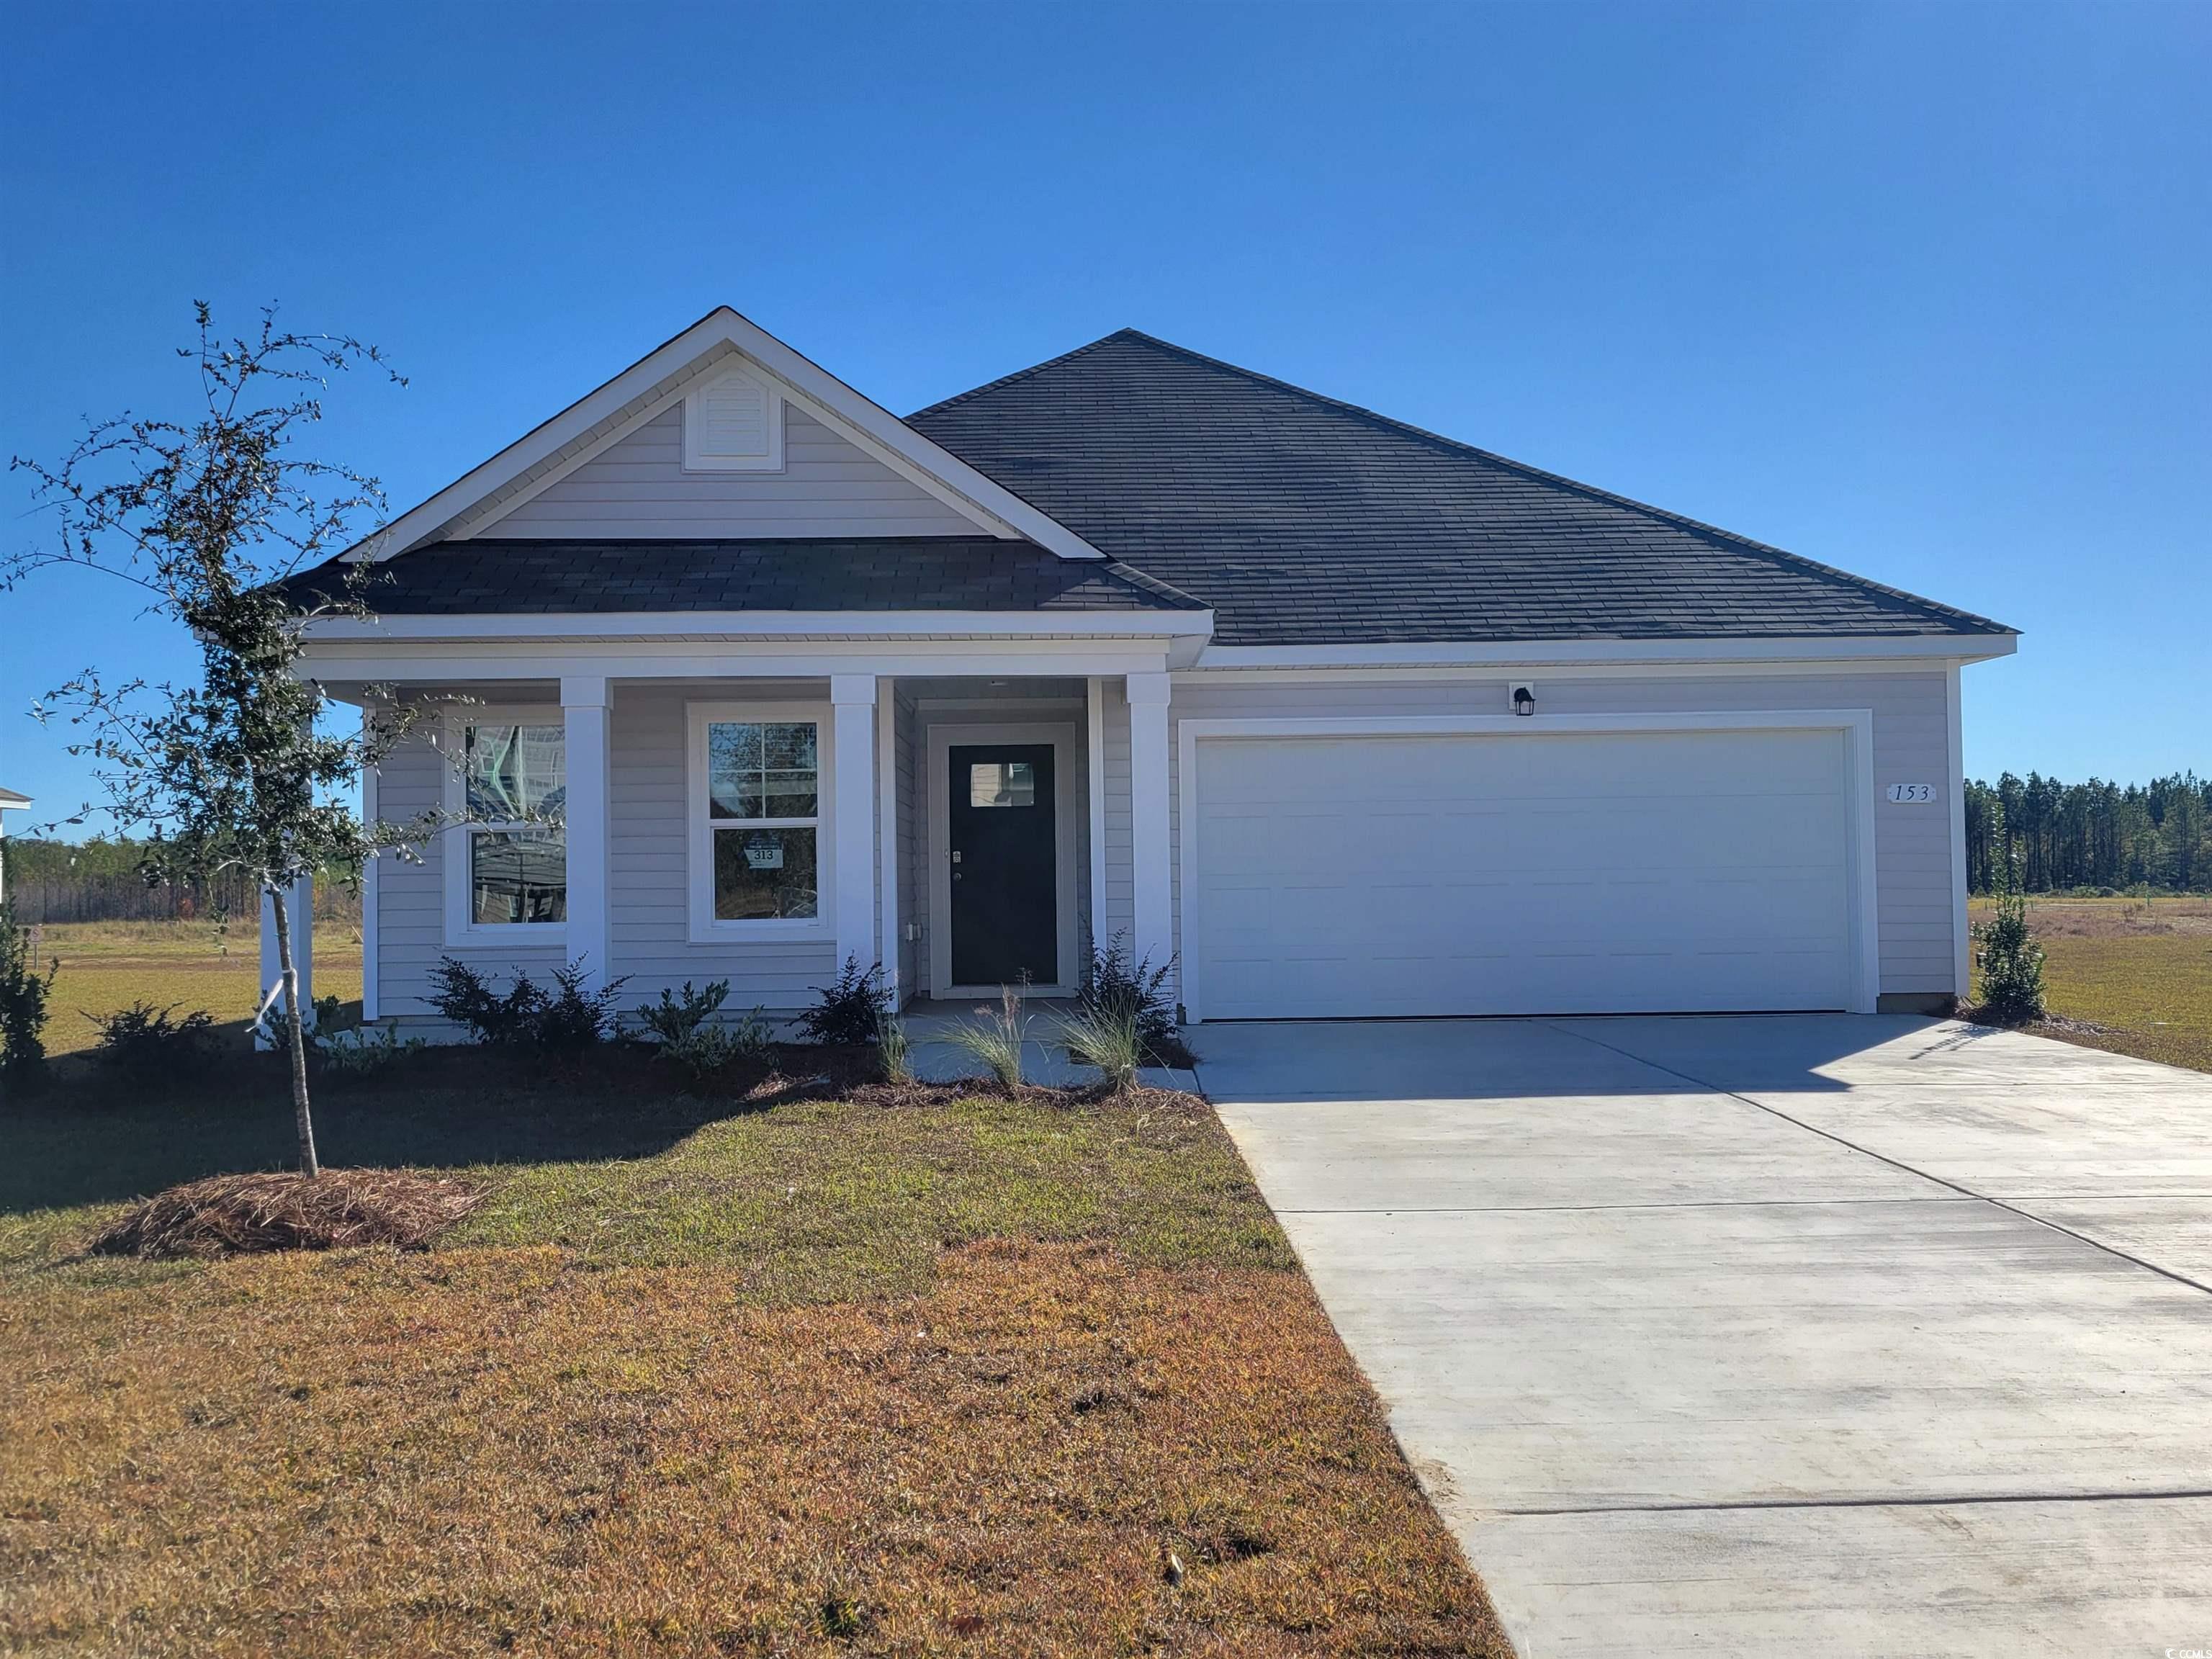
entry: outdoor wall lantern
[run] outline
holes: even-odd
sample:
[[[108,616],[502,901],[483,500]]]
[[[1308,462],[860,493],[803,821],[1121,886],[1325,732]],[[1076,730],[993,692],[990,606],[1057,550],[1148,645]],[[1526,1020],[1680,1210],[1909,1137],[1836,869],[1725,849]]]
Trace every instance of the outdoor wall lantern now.
[[[1515,687],[1511,695],[1512,711],[1516,716],[1532,716],[1534,712],[1535,703],[1532,690],[1525,685]]]

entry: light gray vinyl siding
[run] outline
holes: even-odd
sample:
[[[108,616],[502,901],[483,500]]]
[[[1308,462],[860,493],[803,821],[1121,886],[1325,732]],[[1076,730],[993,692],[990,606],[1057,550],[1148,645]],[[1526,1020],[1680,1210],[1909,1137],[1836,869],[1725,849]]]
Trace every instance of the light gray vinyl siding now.
[[[445,886],[447,860],[465,857],[465,830],[450,827],[419,844],[420,863],[406,861],[390,851],[380,855],[378,884],[380,1012],[384,1017],[441,1024],[428,1006],[433,974],[443,955],[455,955],[504,984],[518,969],[540,980],[564,960],[557,929],[517,928],[514,940],[449,945],[446,938]],[[447,762],[432,744],[426,728],[386,758],[378,773],[378,813],[386,823],[405,823],[444,808]]]
[[[625,1005],[653,997],[663,986],[727,979],[732,984],[726,1007],[740,1012],[763,1006],[773,1015],[810,1006],[815,988],[830,983],[836,973],[835,943],[829,932],[800,939],[690,940],[686,705],[696,701],[787,706],[793,717],[815,716],[827,732],[831,720],[824,686],[796,682],[749,681],[738,684],[625,682],[614,690],[611,907],[615,972],[631,977],[623,996]],[[826,893],[833,832],[825,817],[817,841]]]
[[[1942,672],[1540,678],[1535,687],[1543,712],[1586,714],[1868,708],[1873,714],[1880,985],[1884,994],[1948,993],[1954,970],[1950,825],[1957,781],[1949,775],[1945,676]],[[836,972],[832,939],[690,941],[685,704],[695,700],[811,706],[827,724],[827,686],[817,682],[742,682],[617,684],[612,709],[611,916],[615,973],[629,976],[624,1004],[651,999],[662,987],[729,978],[732,1007],[788,1013],[806,1006]],[[892,941],[909,994],[929,994],[929,901],[930,727],[1047,718],[1074,727],[1072,767],[1079,917],[1102,944],[1133,926],[1128,709],[1120,681],[1103,682],[1105,910],[1089,915],[1086,728],[1079,681],[1034,681],[984,691],[977,681],[906,681],[884,689],[893,698],[901,919],[916,923],[917,939]],[[382,1003],[386,1016],[420,1020],[438,958],[451,950],[502,978],[519,968],[541,977],[564,957],[560,940],[446,941],[443,867],[459,835],[449,830],[425,846],[421,865],[385,857],[377,886]],[[1198,672],[1176,675],[1170,719],[1432,716],[1504,713],[1504,680],[1392,680],[1354,676],[1298,683]],[[387,821],[404,822],[441,804],[446,763],[420,739],[388,758],[380,778],[380,810]],[[1891,782],[1937,782],[1946,799],[1936,806],[1894,805],[1881,796]],[[1182,834],[1180,778],[1170,778],[1170,835]],[[1170,870],[1180,915],[1180,860],[1171,848]]]
[[[978,525],[871,457],[795,406],[785,405],[785,467],[779,472],[686,471],[683,465],[683,407],[680,400],[566,476],[473,533],[485,538],[773,538],[973,535]]]
[[[1880,991],[1885,994],[1949,993],[1955,973],[1950,813],[1960,810],[1949,769],[1947,678],[1941,670],[1923,673],[1826,672],[1797,674],[1581,678],[1555,671],[1534,678],[1540,712],[1549,714],[1663,714],[1713,711],[1865,708],[1872,712]],[[1170,719],[1368,718],[1507,714],[1510,686],[1504,679],[1425,682],[1346,678],[1319,684],[1247,679],[1200,672],[1176,675]],[[1114,849],[1114,803],[1119,802],[1125,834],[1127,794],[1125,717],[1119,773],[1109,738],[1109,854]],[[1893,805],[1882,797],[1892,782],[1934,782],[1943,794],[1937,805]],[[1170,793],[1172,833],[1181,836],[1180,776]],[[1180,848],[1170,865],[1178,919],[1181,912]],[[1178,735],[1171,732],[1170,769],[1179,770]]]
[[[611,718],[610,899],[614,975],[629,978],[620,1000],[626,1008],[656,997],[662,988],[729,979],[728,1008],[737,1013],[760,1006],[785,1015],[811,1004],[813,989],[835,977],[834,945],[826,930],[818,939],[695,942],[690,940],[686,703],[694,701],[728,701],[806,708],[829,726],[826,684],[745,680],[734,683],[625,683],[614,689]],[[386,855],[378,881],[382,1012],[400,1018],[429,1018],[423,999],[441,955],[460,956],[502,982],[518,969],[540,979],[565,959],[562,941],[491,940],[447,941],[444,917],[445,860],[460,832],[447,831],[425,848],[419,866]],[[446,764],[425,739],[416,738],[387,758],[380,775],[380,816],[395,823],[439,805]],[[826,854],[831,835],[825,821],[820,842]]]
[[[687,705],[697,702],[785,706],[830,724],[825,682],[744,680],[718,682],[617,682],[611,708],[611,914],[614,975],[628,978],[620,1000],[626,1008],[654,999],[662,988],[729,979],[732,1012],[761,1007],[784,1017],[811,1005],[814,990],[836,976],[835,944],[826,930],[818,939],[693,941],[690,936],[690,850]],[[1087,920],[1087,769],[1081,708],[1066,703],[1070,681],[1028,682],[984,691],[977,681],[883,683],[882,694],[892,697],[900,920],[917,924],[917,939],[890,940],[908,995],[928,993],[928,741],[933,723],[1051,720],[1072,726],[1078,739],[1068,761],[1074,802],[1079,921]],[[416,1023],[432,1019],[422,999],[441,955],[460,955],[504,984],[518,969],[540,980],[566,958],[560,934],[448,942],[445,927],[445,842],[460,835],[451,830],[426,848],[421,866],[386,857],[379,879],[380,952],[384,1015]],[[440,805],[446,763],[426,739],[413,740],[387,759],[380,778],[380,814],[398,823]],[[961,699],[958,708],[921,708],[915,694]],[[1123,725],[1121,837],[1127,842],[1126,720]],[[833,831],[825,819],[821,837],[826,885]],[[559,708],[547,702],[544,718],[558,720]]]

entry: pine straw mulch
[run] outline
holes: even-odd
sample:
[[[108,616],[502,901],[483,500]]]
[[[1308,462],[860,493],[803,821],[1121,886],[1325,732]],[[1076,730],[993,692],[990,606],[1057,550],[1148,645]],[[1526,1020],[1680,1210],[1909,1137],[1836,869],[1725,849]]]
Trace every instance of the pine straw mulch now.
[[[139,1202],[94,1238],[88,1248],[96,1254],[155,1258],[201,1258],[288,1250],[318,1250],[380,1245],[416,1249],[482,1204],[484,1193],[466,1182],[401,1170],[326,1170],[313,1178],[286,1171],[222,1175],[174,1187]]]
[[[722,1261],[597,1269],[555,1248],[264,1255],[179,1277],[85,1280],[80,1269],[19,1279],[0,1317],[0,1650],[224,1656],[404,1652],[584,1656],[1176,1656],[1510,1655],[1486,1598],[1407,1468],[1383,1415],[1299,1273],[1262,1267],[1147,1267],[1098,1244],[992,1242],[944,1250],[926,1294],[792,1308],[747,1305]]]

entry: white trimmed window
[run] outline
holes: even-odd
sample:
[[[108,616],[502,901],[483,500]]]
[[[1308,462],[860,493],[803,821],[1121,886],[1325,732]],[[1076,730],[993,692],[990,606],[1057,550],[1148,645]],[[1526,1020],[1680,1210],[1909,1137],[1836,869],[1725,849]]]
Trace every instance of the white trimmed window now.
[[[689,800],[691,934],[696,939],[826,931],[828,842],[829,720],[814,707],[700,705],[690,708]]]
[[[687,471],[781,471],[784,465],[783,402],[768,381],[742,369],[732,368],[708,375],[685,392],[684,403],[684,465]]]
[[[449,941],[486,938],[514,939],[526,932],[555,938],[566,919],[566,840],[559,822],[566,805],[565,729],[558,710],[471,711],[456,717],[451,727],[455,763],[448,771],[447,805],[461,820],[447,839],[447,931]]]

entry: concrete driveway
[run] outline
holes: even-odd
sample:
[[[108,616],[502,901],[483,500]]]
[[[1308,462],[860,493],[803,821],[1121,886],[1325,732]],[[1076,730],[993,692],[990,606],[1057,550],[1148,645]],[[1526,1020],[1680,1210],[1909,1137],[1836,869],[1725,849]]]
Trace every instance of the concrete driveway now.
[[[1488,1585],[1524,1659],[1575,1654],[1865,1656],[2212,1652],[2212,1078],[1953,1022],[1844,1016],[1217,1025],[1199,1028],[1200,1076],[1286,1227],[1334,1320],[1390,1407],[1398,1437]]]

